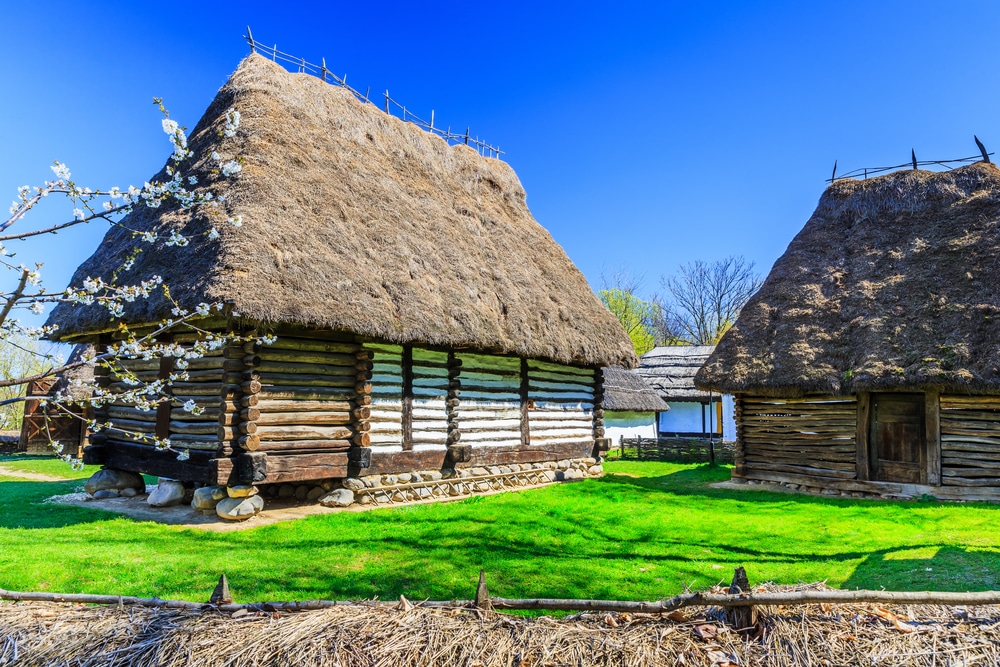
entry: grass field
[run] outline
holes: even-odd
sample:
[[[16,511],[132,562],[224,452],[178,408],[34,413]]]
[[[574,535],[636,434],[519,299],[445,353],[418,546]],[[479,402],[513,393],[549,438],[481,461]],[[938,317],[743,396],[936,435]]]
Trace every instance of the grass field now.
[[[1000,587],[1000,505],[892,502],[789,495],[753,487],[743,490],[714,489],[711,483],[728,479],[728,468],[660,463],[611,462],[605,478],[442,504],[331,514],[223,534],[132,521],[100,511],[43,503],[47,497],[73,491],[81,481],[42,482],[0,477],[0,588],[207,599],[221,571],[227,574],[237,601],[272,599],[407,597],[414,599],[470,598],[480,566],[486,568],[492,594],[513,597],[537,596],[627,599],[656,599],[680,592],[686,586],[699,590],[731,577],[734,566],[745,565],[752,582],[796,583],[827,580],[830,586],[906,590],[986,590]],[[87,476],[52,460],[0,458],[0,467],[63,476]]]

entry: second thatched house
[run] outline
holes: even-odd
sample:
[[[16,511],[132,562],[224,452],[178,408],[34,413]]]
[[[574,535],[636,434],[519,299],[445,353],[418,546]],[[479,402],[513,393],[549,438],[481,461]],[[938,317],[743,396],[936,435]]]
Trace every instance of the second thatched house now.
[[[604,390],[604,424],[607,436],[613,444],[620,442],[622,438],[630,439],[639,438],[658,438],[658,420],[661,413],[668,411],[669,407],[646,382],[643,378],[634,371],[618,366],[614,366],[603,370]]]
[[[229,348],[189,363],[187,379],[172,385],[174,400],[153,413],[113,404],[101,416],[115,425],[88,450],[89,461],[200,484],[277,483],[429,471],[426,479],[441,479],[440,470],[471,469],[477,478],[517,475],[548,461],[585,461],[604,445],[602,366],[635,363],[629,339],[560,247],[530,215],[523,188],[509,165],[443,140],[356,98],[351,92],[305,74],[293,74],[256,54],[243,61],[190,135],[199,189],[224,195],[223,218],[243,221],[239,227],[175,208],[137,208],[121,226],[112,227],[97,252],[78,269],[72,282],[110,273],[132,256],[135,230],[168,238],[175,230],[193,240],[187,247],[145,248],[129,273],[137,280],[159,274],[185,309],[202,302],[225,302],[225,316],[201,322],[204,330],[277,335],[274,344]],[[112,342],[116,325],[102,309],[62,305],[50,317],[63,341]],[[124,318],[137,328],[170,316],[172,303],[154,298],[133,303]],[[171,371],[159,359],[125,362],[140,378],[153,379]],[[124,430],[171,439],[172,450],[164,451],[130,438]],[[235,137],[221,134],[229,109],[239,110],[243,120]],[[242,172],[227,179],[213,160],[242,160]],[[198,334],[180,332],[172,340],[188,346]],[[181,409],[190,400],[205,409],[199,416]],[[215,223],[220,237],[204,236]]]
[[[732,396],[703,390],[695,386],[695,375],[714,350],[714,346],[677,345],[656,347],[642,356],[636,371],[656,392],[669,407],[669,411],[660,413],[658,427],[660,435],[668,437],[735,440],[735,429]]]
[[[789,246],[696,377],[699,387],[736,394],[738,440],[734,478],[783,482],[840,491],[959,499],[978,498],[1000,499],[1000,280],[1000,169],[986,162],[945,172],[903,171],[869,180],[837,180],[824,193],[814,214]]]

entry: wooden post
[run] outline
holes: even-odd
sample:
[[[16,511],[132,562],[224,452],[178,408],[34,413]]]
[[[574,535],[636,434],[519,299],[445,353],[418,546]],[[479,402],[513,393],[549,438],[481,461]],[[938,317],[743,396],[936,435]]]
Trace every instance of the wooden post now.
[[[753,605],[745,607],[727,607],[724,613],[726,623],[738,631],[756,627],[756,609]],[[735,569],[734,576],[728,591],[729,595],[745,594],[751,592],[747,574],[744,568],[740,566]]]
[[[743,416],[743,399],[741,394],[734,394],[734,411],[736,426],[736,440],[734,456],[734,466],[732,472],[732,477],[737,478],[743,478],[746,476],[745,461],[745,448]]]
[[[474,606],[479,609],[486,610],[492,610],[492,605],[485,578],[485,570],[481,568],[476,593],[474,599]]]
[[[527,448],[530,444],[529,396],[529,376],[527,359],[522,357],[520,367],[520,385],[519,389],[520,409],[520,429],[521,445]]]
[[[940,426],[940,389],[929,389],[925,395],[925,425],[927,453],[927,485],[937,486],[941,485],[941,449]]]
[[[462,360],[457,358],[454,350],[449,350],[447,360],[448,386],[446,402],[447,435],[446,441],[449,452],[448,460],[450,465],[468,460],[464,447],[459,444],[461,439],[460,418],[458,409],[460,405],[461,383],[461,374]]]
[[[230,604],[232,603],[232,598],[230,592],[226,575],[223,572],[220,577],[219,581],[209,599],[209,604],[215,605]]]
[[[355,396],[352,402],[352,411],[354,432],[351,449],[349,453],[351,464],[359,469],[369,467],[371,459],[370,440],[368,433],[370,429],[370,410],[371,396],[373,368],[373,353],[369,350],[361,349],[355,353],[358,372],[357,378],[358,382],[355,388]]]
[[[858,481],[868,481],[870,477],[869,428],[871,409],[871,397],[869,392],[860,392],[857,397],[857,419],[856,442],[856,477]]]
[[[593,433],[595,440],[604,438],[605,434],[604,421],[604,411],[603,400],[604,396],[603,379],[603,369],[597,366],[594,370],[594,399],[593,420],[594,426]]]
[[[413,419],[413,371],[412,346],[404,345],[402,351],[402,416],[402,450],[408,451],[413,449],[412,423]]]

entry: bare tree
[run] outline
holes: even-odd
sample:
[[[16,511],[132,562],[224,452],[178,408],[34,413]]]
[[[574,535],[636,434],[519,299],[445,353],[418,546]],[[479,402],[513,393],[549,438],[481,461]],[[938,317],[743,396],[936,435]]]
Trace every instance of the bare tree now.
[[[716,343],[735,321],[741,309],[762,284],[763,278],[755,270],[755,264],[740,256],[732,256],[710,263],[698,260],[679,267],[679,273],[668,278],[661,276],[660,282],[665,294],[654,297],[653,301],[657,306],[658,316],[652,328],[658,342],[662,344],[682,344],[711,345]]]

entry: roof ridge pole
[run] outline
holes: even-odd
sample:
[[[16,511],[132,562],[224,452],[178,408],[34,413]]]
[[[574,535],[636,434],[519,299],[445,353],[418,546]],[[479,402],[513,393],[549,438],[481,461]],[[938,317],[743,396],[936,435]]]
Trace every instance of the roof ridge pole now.
[[[389,102],[390,99],[388,90],[386,88],[385,95],[385,111],[388,115],[390,113]]]
[[[989,155],[984,145],[978,138],[975,134],[974,139],[981,153],[983,161],[986,163],[991,163]]]
[[[321,78],[324,83],[326,82],[327,69],[325,61],[325,56],[321,60]]]
[[[251,50],[251,54],[256,53],[256,47],[254,39],[249,25],[247,25],[247,33],[246,38],[249,42]]]

